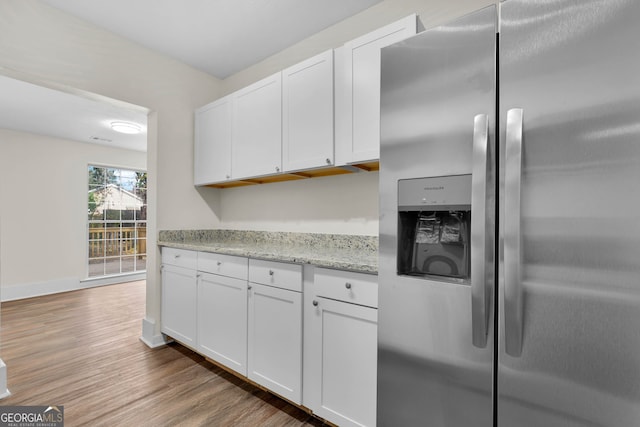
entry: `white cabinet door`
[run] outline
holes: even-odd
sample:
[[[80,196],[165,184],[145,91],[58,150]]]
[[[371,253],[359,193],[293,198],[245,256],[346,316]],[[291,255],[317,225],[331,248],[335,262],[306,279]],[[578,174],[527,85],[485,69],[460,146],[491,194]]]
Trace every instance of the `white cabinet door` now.
[[[283,168],[285,172],[309,169],[332,165],[334,160],[334,97],[333,64],[333,50],[329,50],[284,70],[282,74],[283,83]]]
[[[255,83],[234,93],[232,161],[232,178],[239,179],[274,174],[281,172],[282,166],[282,74],[279,72],[271,76]]]
[[[344,427],[348,426],[359,427],[366,426],[371,427],[376,425],[377,350],[377,309],[318,297],[314,301],[312,321],[312,338],[320,352],[312,361],[313,377],[308,380],[315,382],[313,386],[316,390],[311,397],[311,408],[315,414],[331,422]]]
[[[380,49],[417,33],[417,16],[414,14],[347,43],[340,50],[340,58],[336,57],[336,91],[337,95],[336,112],[336,129],[340,131],[336,135],[336,164],[358,163],[379,159],[380,93]]]
[[[162,265],[162,287],[161,328],[162,332],[187,346],[195,348],[196,344],[196,312],[197,286],[196,271],[191,269],[169,265]]]
[[[225,181],[231,179],[232,105],[233,97],[228,96],[198,109],[195,114],[194,174],[194,185],[203,185]]]
[[[295,403],[300,404],[302,399],[301,393],[302,387],[302,293],[263,285],[251,283],[249,295],[248,377],[255,382],[264,386],[276,393]]]
[[[247,376],[247,281],[228,277],[205,273],[199,273],[198,288],[198,349],[201,353],[241,374]]]

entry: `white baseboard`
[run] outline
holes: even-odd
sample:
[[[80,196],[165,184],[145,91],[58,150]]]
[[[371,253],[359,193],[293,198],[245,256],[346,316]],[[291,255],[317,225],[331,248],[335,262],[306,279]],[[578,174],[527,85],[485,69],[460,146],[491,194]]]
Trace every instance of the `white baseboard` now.
[[[169,342],[163,334],[155,334],[155,322],[145,318],[142,321],[142,335],[140,338],[141,341],[151,348],[156,348],[164,345]]]
[[[0,291],[1,301],[4,302],[57,293],[80,289],[80,282],[78,278],[72,278],[64,278],[51,280],[43,282],[16,284],[4,285]]]
[[[103,278],[85,280],[81,281],[75,277],[57,279],[41,282],[3,285],[0,291],[0,301],[4,302],[46,295],[112,284],[146,279],[146,273],[137,273]]]
[[[0,399],[6,398],[7,397],[11,395],[11,394],[7,387],[7,373],[6,364],[0,358]]]
[[[122,274],[113,276],[86,279],[81,281],[81,288],[87,288],[99,286],[106,285],[129,282],[133,281],[146,280],[146,273],[144,270],[143,272]]]

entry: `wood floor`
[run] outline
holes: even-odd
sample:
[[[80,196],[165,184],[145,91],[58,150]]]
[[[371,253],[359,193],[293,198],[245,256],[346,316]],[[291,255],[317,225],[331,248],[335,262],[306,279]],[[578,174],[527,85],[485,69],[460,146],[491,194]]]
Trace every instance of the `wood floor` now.
[[[241,380],[208,362],[200,356],[175,343],[152,350],[139,340],[145,305],[145,282],[141,281],[3,303],[1,309],[0,355],[7,365],[10,396],[0,401],[0,405],[64,405],[66,426],[290,426],[324,426],[322,422],[284,401]]]

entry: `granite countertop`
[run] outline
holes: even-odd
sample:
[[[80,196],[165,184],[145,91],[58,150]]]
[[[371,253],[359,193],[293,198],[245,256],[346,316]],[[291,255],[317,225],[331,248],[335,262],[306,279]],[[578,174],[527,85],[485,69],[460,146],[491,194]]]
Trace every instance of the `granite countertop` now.
[[[378,254],[378,236],[337,235],[333,234],[278,232],[232,230],[163,230],[159,232],[158,245],[175,248],[240,256],[251,258],[313,265],[321,267],[375,274],[377,274]]]

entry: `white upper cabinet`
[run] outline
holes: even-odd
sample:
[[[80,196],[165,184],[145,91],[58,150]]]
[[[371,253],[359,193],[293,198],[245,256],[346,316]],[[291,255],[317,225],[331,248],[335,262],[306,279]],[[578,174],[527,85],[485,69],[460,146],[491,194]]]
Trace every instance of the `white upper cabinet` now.
[[[229,180],[231,176],[232,110],[232,96],[227,96],[200,108],[195,113],[194,173],[194,185],[202,185]]]
[[[417,33],[417,16],[414,14],[349,42],[336,52],[336,165],[379,160],[380,92],[380,49],[409,37]]]
[[[283,168],[285,172],[317,168],[333,165],[334,161],[334,104],[333,49],[313,57],[287,69],[282,72],[283,86]]]
[[[337,49],[324,52],[250,85],[197,110],[195,116],[194,185],[210,185],[224,187],[285,180],[328,173],[344,173],[350,169],[330,166],[359,165],[365,170],[379,159],[380,93],[380,49],[416,34],[418,21],[414,14],[349,42]],[[314,171],[305,176],[303,171]]]
[[[232,131],[233,135],[232,154],[232,179],[239,179],[267,175],[282,172],[282,74],[279,72],[271,76],[257,82],[234,93],[233,124]]]

